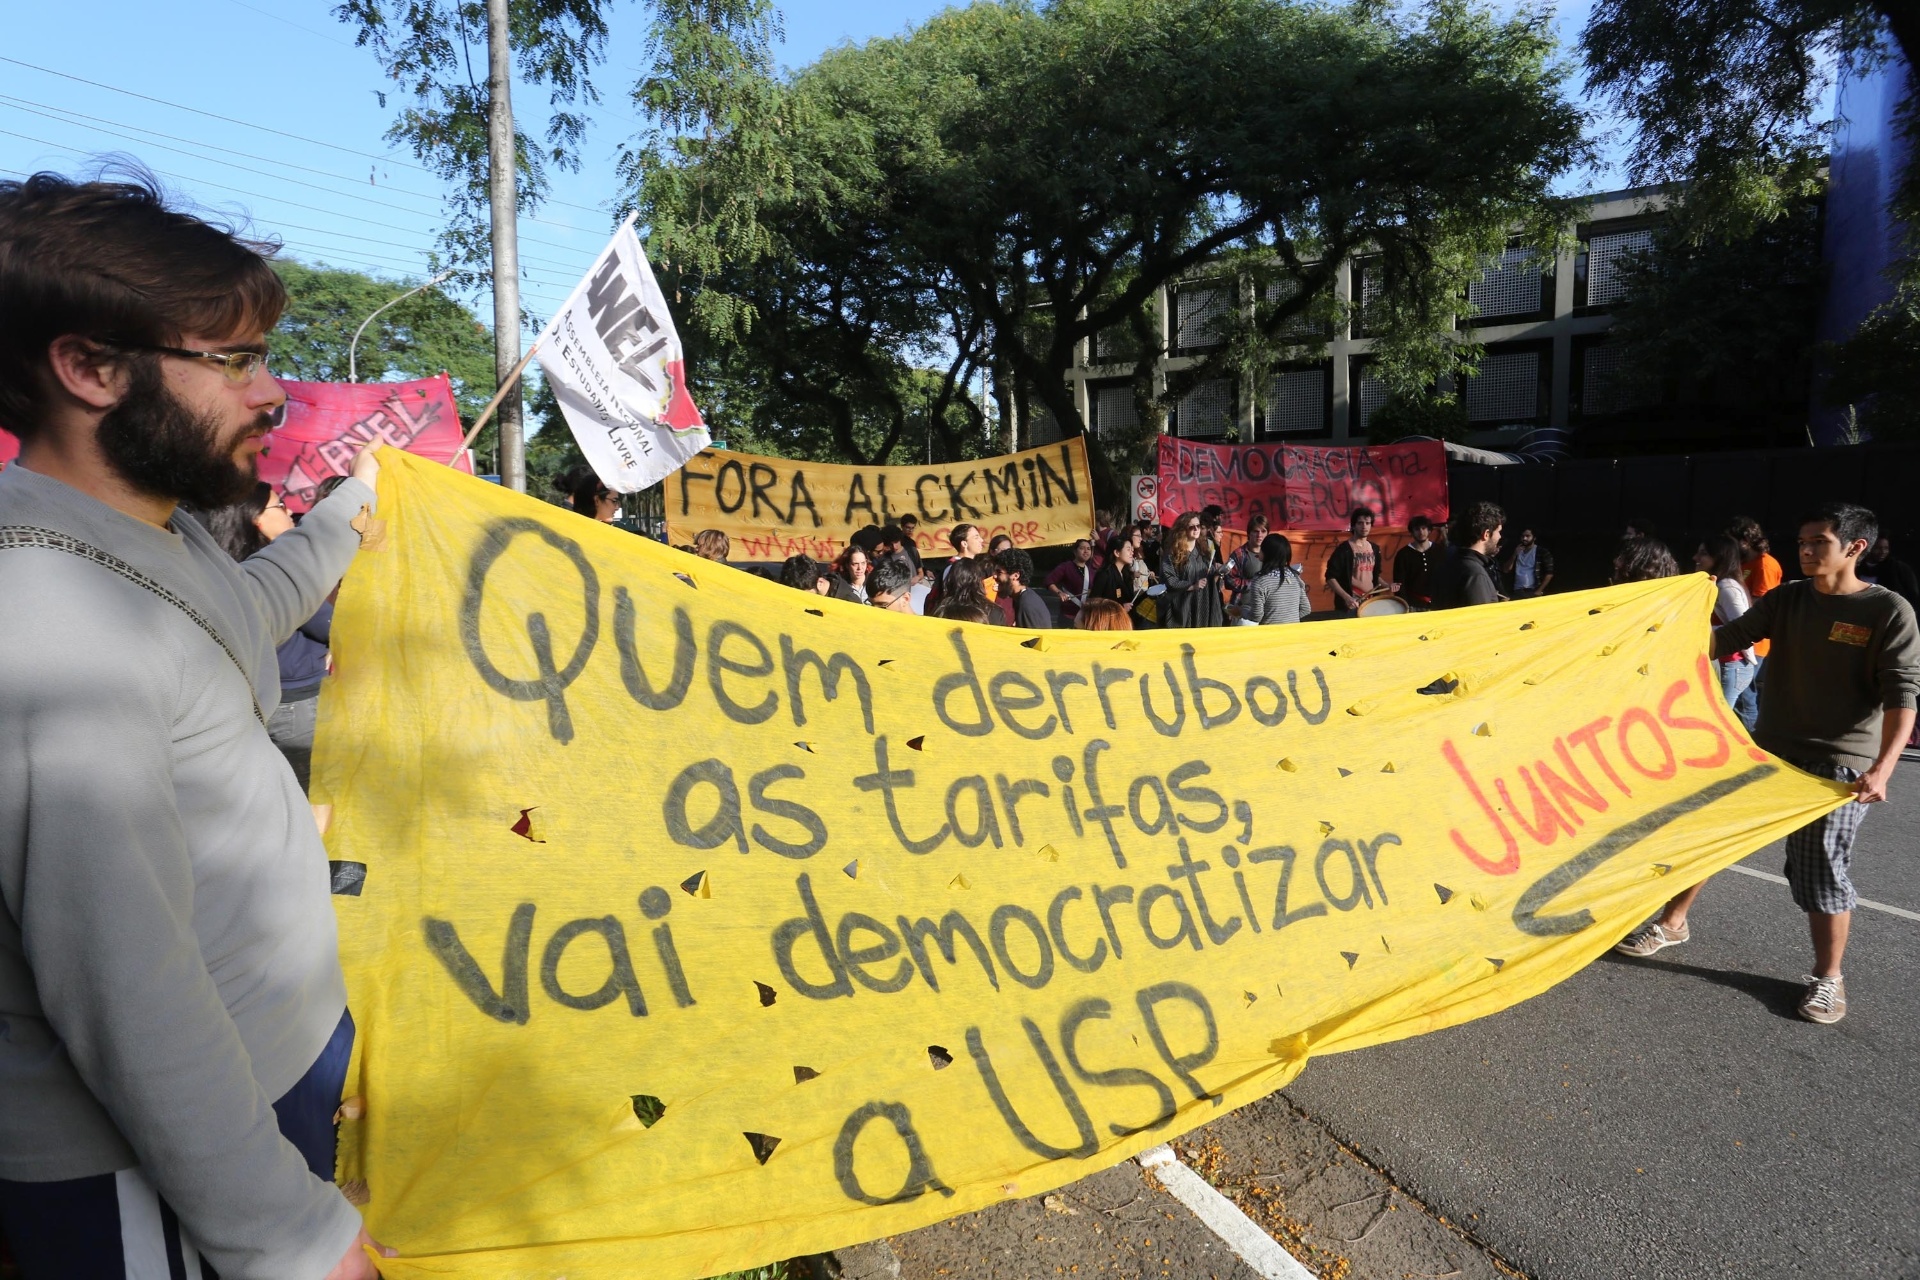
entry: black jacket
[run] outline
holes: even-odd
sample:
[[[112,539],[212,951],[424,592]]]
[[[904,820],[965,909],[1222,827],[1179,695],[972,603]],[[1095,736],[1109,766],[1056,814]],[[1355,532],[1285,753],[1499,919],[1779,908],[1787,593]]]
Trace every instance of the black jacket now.
[[[1401,548],[1395,556],[1390,580],[1400,583],[1400,596],[1415,604],[1426,605],[1440,604],[1435,591],[1440,575],[1438,571],[1445,562],[1445,550],[1441,543],[1431,541],[1424,552],[1411,543]]]
[[[1464,605],[1476,605],[1495,603],[1499,596],[1491,566],[1483,553],[1464,547],[1459,554],[1460,585],[1460,603]]]

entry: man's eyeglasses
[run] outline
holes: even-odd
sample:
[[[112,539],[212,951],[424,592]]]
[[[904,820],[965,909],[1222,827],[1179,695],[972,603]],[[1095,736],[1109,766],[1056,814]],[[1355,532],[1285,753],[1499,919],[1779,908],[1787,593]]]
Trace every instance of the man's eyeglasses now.
[[[118,344],[124,349],[148,351],[180,358],[206,361],[221,364],[227,382],[232,385],[243,386],[251,383],[256,376],[267,368],[270,358],[268,353],[259,351],[214,352],[177,348],[168,346],[140,344]]]

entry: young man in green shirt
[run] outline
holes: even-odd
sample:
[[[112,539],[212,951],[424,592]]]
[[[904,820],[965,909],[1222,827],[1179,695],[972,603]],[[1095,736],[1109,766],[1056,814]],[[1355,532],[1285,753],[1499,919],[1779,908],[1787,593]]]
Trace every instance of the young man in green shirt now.
[[[1831,504],[1807,516],[1800,525],[1797,550],[1805,579],[1779,586],[1760,598],[1747,613],[1713,632],[1715,656],[1747,648],[1759,640],[1772,640],[1768,678],[1754,735],[1758,745],[1810,774],[1851,784],[1856,799],[1787,837],[1786,873],[1795,903],[1807,914],[1816,959],[1798,1012],[1807,1020],[1832,1024],[1846,1015],[1842,965],[1856,893],[1848,875],[1852,846],[1868,805],[1886,800],[1889,778],[1913,729],[1920,678],[1920,634],[1912,607],[1895,593],[1857,577],[1859,561],[1879,536],[1874,513],[1854,504]],[[1671,900],[1658,918],[1639,927],[1615,948],[1626,955],[1645,956],[1688,940],[1687,911],[1703,886],[1696,886]]]

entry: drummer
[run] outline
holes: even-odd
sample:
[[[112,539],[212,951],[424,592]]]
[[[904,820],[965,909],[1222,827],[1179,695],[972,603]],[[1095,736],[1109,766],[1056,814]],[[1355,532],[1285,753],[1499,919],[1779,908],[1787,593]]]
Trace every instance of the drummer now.
[[[1396,584],[1385,581],[1385,563],[1380,548],[1369,536],[1375,521],[1374,513],[1366,507],[1355,507],[1350,514],[1350,537],[1335,547],[1329,558],[1325,572],[1325,582],[1336,600],[1335,618],[1356,617],[1359,605],[1366,597],[1378,590],[1392,590]]]

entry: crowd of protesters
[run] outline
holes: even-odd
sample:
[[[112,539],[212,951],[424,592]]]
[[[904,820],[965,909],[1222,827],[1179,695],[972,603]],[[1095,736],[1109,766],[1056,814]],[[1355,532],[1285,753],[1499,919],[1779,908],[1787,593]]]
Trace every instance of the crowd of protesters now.
[[[368,449],[297,524],[257,475],[257,457],[286,400],[266,357],[287,294],[257,245],[170,206],[152,182],[79,182],[44,174],[0,184],[0,415],[22,442],[0,479],[0,905],[0,1227],[26,1280],[215,1274],[234,1280],[372,1280],[381,1254],[334,1178],[336,1120],[356,1033],[339,960],[328,858],[297,773],[329,644],[329,599],[358,548],[380,463]],[[1762,746],[1803,770],[1848,785],[1857,798],[1788,838],[1786,879],[1809,922],[1816,961],[1799,1009],[1812,1022],[1836,1022],[1847,1010],[1841,967],[1855,895],[1847,867],[1864,810],[1881,799],[1913,726],[1920,658],[1912,596],[1920,588],[1866,509],[1835,503],[1808,514],[1796,530],[1801,579],[1786,584],[1759,526],[1746,519],[1696,545],[1691,563],[1716,579],[1714,651],[1726,690]],[[1234,555],[1223,554],[1222,511],[1215,506],[1157,525],[1097,526],[1043,579],[1028,551],[960,524],[943,566],[922,562],[911,521],[862,529],[830,564],[799,555],[778,567],[778,580],[797,590],[902,613],[1036,629],[1062,621],[1087,630],[1299,623],[1309,614],[1308,583],[1288,538],[1253,520]],[[1322,575],[1340,612],[1362,614],[1384,592],[1416,609],[1479,605],[1549,590],[1554,559],[1526,529],[1503,554],[1504,512],[1474,501],[1444,530],[1423,519],[1389,566],[1361,509]],[[1678,573],[1674,553],[1637,520],[1613,560],[1618,583]],[[1688,941],[1693,887],[1618,945],[1639,957]],[[566,499],[581,516],[617,522],[618,497],[578,476]],[[685,549],[725,564],[730,540],[709,529]]]

